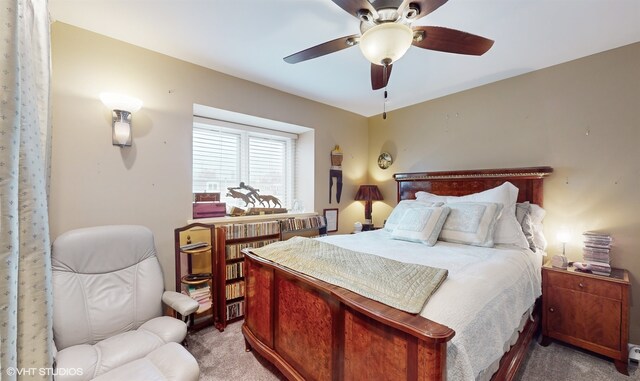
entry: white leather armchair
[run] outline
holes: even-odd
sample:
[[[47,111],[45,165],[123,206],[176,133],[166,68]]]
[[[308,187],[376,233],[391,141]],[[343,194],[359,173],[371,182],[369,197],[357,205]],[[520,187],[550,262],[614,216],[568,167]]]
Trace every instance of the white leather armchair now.
[[[53,285],[53,331],[56,348],[55,361],[57,369],[66,371],[57,372],[56,381],[77,380],[165,380],[196,381],[200,375],[196,359],[180,343],[185,339],[187,328],[185,323],[175,318],[162,315],[162,301],[185,317],[197,310],[198,303],[185,295],[163,290],[163,277],[156,253],[152,231],[142,226],[119,225],[87,228],[70,231],[58,237],[54,242],[52,251]]]

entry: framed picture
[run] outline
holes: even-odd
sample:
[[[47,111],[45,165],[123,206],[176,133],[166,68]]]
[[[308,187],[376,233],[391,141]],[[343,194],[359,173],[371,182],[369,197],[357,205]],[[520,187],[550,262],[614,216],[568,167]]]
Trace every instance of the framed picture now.
[[[338,209],[336,208],[334,209],[324,209],[323,212],[325,219],[326,223],[327,233],[332,232],[336,232],[338,229]]]

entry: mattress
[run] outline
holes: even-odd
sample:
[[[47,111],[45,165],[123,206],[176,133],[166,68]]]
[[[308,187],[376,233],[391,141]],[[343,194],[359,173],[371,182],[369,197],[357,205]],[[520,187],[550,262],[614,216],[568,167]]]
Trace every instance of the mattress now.
[[[319,239],[349,249],[376,255],[400,261],[447,269],[449,275],[421,311],[421,316],[452,328],[456,333],[447,346],[447,377],[451,380],[475,380],[486,373],[502,357],[514,333],[521,325],[522,320],[541,293],[541,256],[529,250],[505,245],[498,245],[492,249],[438,241],[434,246],[392,239],[390,234],[383,229],[356,234],[327,236]]]

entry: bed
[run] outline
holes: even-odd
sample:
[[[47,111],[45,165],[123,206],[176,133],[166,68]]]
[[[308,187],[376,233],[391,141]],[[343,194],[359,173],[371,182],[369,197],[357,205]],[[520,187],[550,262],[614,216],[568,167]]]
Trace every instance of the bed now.
[[[288,379],[331,380],[353,379],[406,380],[481,379],[509,380],[514,377],[538,324],[537,312],[532,308],[540,292],[539,267],[542,260],[531,251],[505,247],[471,249],[455,243],[438,242],[435,246],[454,262],[448,264],[436,259],[435,264],[450,268],[448,278],[433,295],[420,314],[411,314],[293,270],[247,251],[245,258],[246,294],[245,322],[242,329],[248,350],[252,349],[274,364]],[[553,171],[548,167],[497,169],[496,170],[401,173],[395,175],[398,201],[413,199],[420,190],[439,195],[463,196],[493,188],[508,181],[518,188],[518,201],[542,205],[543,179]],[[482,268],[495,272],[497,281],[513,283],[515,292],[529,295],[518,308],[504,308],[496,304],[493,309],[510,312],[508,330],[520,335],[498,333],[486,313],[471,314],[487,320],[483,322],[468,318],[465,313],[456,314],[457,309],[481,298],[478,289],[485,287],[490,294],[493,287],[484,280],[473,279],[483,272]],[[430,254],[420,254],[415,243],[399,241],[391,250],[387,245],[389,232],[381,230],[351,235],[329,237],[324,240],[336,245],[380,255],[417,263]],[[449,290],[458,282],[471,289],[453,298]],[[504,347],[494,360],[488,348],[496,345]],[[503,266],[512,261],[519,272]],[[460,328],[459,332],[445,325],[443,321]],[[499,298],[488,295],[489,305]],[[522,283],[522,278],[532,279]],[[486,357],[479,361],[474,357]]]

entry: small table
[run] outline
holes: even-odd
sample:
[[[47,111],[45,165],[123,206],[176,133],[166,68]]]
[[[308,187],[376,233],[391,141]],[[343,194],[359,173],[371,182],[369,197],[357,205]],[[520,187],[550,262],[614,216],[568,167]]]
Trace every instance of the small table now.
[[[613,359],[617,370],[621,373],[627,375],[629,323],[629,295],[630,283],[627,270],[613,268],[610,277],[576,271],[571,265],[567,270],[554,268],[549,264],[545,264],[542,269],[542,330],[543,338],[541,344],[546,347],[553,338]]]

